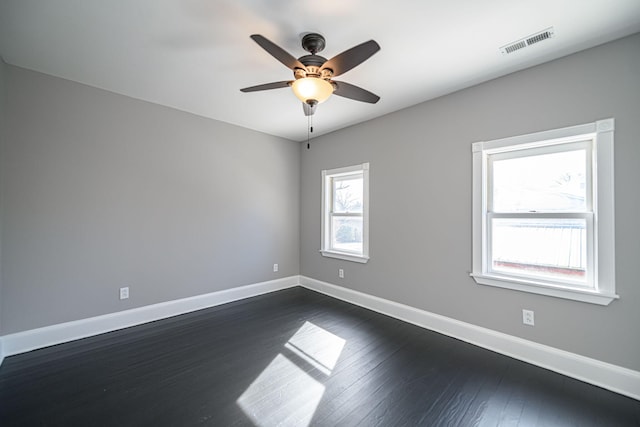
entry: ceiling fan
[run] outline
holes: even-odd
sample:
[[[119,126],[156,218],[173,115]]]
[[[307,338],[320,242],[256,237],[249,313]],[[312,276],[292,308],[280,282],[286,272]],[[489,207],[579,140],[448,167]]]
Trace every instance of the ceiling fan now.
[[[316,54],[325,48],[325,40],[322,35],[315,33],[310,33],[303,36],[302,41],[302,46],[304,50],[310,53],[297,59],[262,35],[255,34],[250,36],[254,41],[275,58],[293,71],[295,80],[282,81],[263,84],[239,89],[243,92],[253,92],[287,87],[291,86],[294,93],[303,103],[303,109],[306,116],[313,115],[318,104],[324,102],[333,94],[358,101],[370,103],[376,103],[380,97],[366,90],[352,84],[332,80],[332,78],[345,73],[365,61],[380,50],[380,46],[373,40],[362,43],[335,56],[329,60]]]

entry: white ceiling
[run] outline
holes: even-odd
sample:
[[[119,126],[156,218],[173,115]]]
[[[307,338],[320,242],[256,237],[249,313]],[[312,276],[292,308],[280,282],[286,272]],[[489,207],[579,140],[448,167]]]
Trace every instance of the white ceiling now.
[[[315,136],[365,121],[463,88],[640,31],[640,0],[401,0],[397,1],[357,0],[0,0],[0,55],[11,64],[297,141],[307,138],[307,120],[298,101],[288,88],[241,94],[240,88],[270,82],[292,79],[292,72],[264,51],[248,35],[260,33],[296,57],[306,54],[300,46],[301,34],[314,31],[324,35],[328,44],[322,53],[327,59],[357,44],[374,38],[382,50],[358,67],[336,78],[372,91],[382,98],[377,104],[367,104],[335,96],[319,106],[314,118]],[[498,48],[552,26],[556,37],[505,56]]]

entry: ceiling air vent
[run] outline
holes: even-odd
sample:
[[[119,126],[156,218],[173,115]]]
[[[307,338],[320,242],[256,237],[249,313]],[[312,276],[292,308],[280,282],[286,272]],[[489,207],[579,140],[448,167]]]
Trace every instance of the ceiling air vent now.
[[[504,46],[499,49],[505,55],[510,54],[518,50],[522,49],[531,45],[553,37],[554,35],[554,30],[552,26],[544,30],[517,41],[511,43]]]

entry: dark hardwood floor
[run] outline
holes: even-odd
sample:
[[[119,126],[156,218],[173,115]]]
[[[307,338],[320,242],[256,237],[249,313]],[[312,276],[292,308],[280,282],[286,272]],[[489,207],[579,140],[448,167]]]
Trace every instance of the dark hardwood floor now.
[[[640,402],[465,343],[301,288],[295,288],[6,358],[0,369],[0,426],[180,426],[203,425],[228,426],[406,426],[640,426]]]

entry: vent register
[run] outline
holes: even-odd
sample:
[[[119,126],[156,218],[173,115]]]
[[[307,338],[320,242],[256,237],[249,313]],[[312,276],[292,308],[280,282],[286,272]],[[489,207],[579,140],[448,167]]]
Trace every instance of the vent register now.
[[[547,39],[554,37],[554,30],[552,26],[548,28],[539,32],[517,41],[508,44],[500,48],[500,51],[505,55],[510,54],[516,51],[540,42]]]

